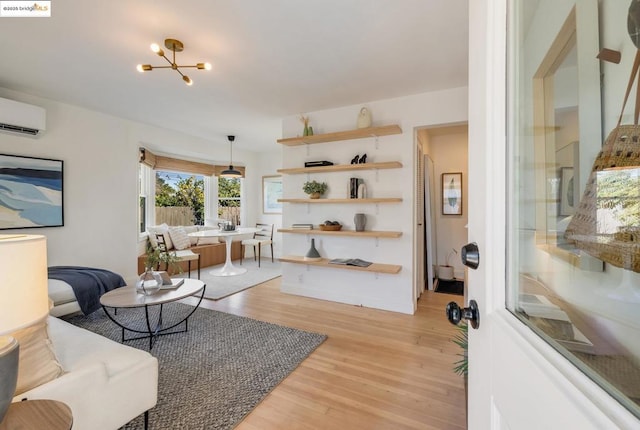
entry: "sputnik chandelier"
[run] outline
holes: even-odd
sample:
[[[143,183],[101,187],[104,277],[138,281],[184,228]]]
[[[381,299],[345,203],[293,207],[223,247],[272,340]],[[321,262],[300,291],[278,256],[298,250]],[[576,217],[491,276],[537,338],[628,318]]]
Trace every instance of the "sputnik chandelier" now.
[[[158,55],[164,58],[169,64],[165,66],[153,66],[149,64],[141,64],[137,65],[137,70],[142,73],[156,69],[169,68],[177,71],[181,75],[184,82],[189,86],[193,84],[193,81],[186,75],[181,72],[179,68],[195,68],[199,70],[211,70],[211,63],[198,63],[195,65],[178,65],[175,60],[176,52],[183,52],[184,46],[182,42],[176,39],[169,38],[164,41],[165,47],[172,52],[172,59],[167,58],[163,50],[155,43],[151,44],[151,50]]]

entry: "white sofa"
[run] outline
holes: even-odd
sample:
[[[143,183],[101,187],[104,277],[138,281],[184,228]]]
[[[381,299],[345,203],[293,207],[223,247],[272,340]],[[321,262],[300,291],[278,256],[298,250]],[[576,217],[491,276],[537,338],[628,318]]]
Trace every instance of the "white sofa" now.
[[[70,407],[73,415],[73,430],[115,430],[156,405],[158,381],[158,360],[147,352],[121,344],[53,317],[49,317],[49,336],[56,355],[65,372],[62,376],[16,396],[12,401],[19,401],[23,399],[50,399],[62,401]]]

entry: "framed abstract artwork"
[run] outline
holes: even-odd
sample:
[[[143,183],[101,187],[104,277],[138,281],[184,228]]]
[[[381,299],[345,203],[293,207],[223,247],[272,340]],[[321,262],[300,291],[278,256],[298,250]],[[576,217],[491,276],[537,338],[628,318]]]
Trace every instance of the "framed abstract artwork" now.
[[[36,228],[41,227],[56,227],[64,225],[63,210],[63,161],[50,159],[0,154],[0,229]]]
[[[282,178],[280,175],[275,175],[271,176],[262,176],[263,194],[263,214],[282,214],[282,203],[277,201],[283,197]]]
[[[462,173],[442,173],[442,215],[462,215]]]

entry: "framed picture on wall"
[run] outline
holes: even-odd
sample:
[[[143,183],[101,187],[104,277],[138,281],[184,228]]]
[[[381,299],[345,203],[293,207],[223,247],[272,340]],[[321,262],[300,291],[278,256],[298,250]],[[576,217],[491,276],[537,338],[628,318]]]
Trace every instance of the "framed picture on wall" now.
[[[63,161],[57,160],[0,154],[0,214],[0,229],[34,228],[41,227],[54,227],[63,226]]]
[[[462,172],[458,172],[454,173],[442,173],[442,215],[462,215]]]
[[[274,175],[270,176],[262,176],[263,194],[263,214],[282,214],[282,203],[277,201],[283,197],[282,178],[280,175]]]

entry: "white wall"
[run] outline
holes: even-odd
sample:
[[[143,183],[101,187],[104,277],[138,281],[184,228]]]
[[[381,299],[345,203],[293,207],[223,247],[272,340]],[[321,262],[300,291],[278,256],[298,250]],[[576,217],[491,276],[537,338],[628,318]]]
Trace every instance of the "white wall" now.
[[[312,179],[328,182],[329,188],[326,198],[346,198],[349,177],[359,177],[365,179],[370,197],[401,197],[403,202],[396,204],[341,204],[284,204],[283,225],[304,222],[318,224],[328,219],[340,221],[347,228],[354,229],[353,216],[360,211],[367,215],[367,229],[382,230],[399,230],[404,233],[399,239],[379,239],[377,247],[375,239],[316,236],[316,247],[322,256],[328,258],[353,257],[375,262],[402,265],[402,271],[396,275],[366,273],[284,263],[281,291],[318,298],[411,314],[416,310],[413,286],[413,247],[415,178],[414,163],[414,128],[437,124],[458,123],[467,120],[467,92],[466,87],[367,103],[363,104],[372,112],[373,125],[399,124],[403,131],[401,135],[379,137],[377,149],[374,138],[284,148],[283,168],[303,167],[306,160],[328,160],[338,164],[348,164],[355,155],[366,153],[368,162],[385,161],[401,161],[404,167],[400,169],[308,175]],[[310,123],[316,134],[354,129],[361,104],[346,107],[310,113]],[[283,239],[283,255],[303,255],[308,251],[310,237],[304,235],[284,234]],[[285,198],[306,198],[301,189],[307,175],[284,175],[283,180]],[[301,124],[297,115],[283,119],[283,137],[301,136]]]
[[[37,140],[15,135],[0,134],[0,153],[64,160],[64,227],[15,230],[5,230],[0,233],[20,232],[46,235],[48,243],[48,265],[70,265],[99,267],[115,271],[131,282],[136,276],[138,248],[137,217],[138,146],[144,146],[160,152],[178,155],[184,154],[188,159],[219,164],[228,163],[229,149],[225,136],[219,136],[215,143],[163,129],[122,119],[55,101],[0,88],[0,97],[7,98],[44,107],[47,112],[47,130]],[[247,224],[255,224],[261,211],[261,176],[265,170],[274,171],[279,167],[278,148],[274,142],[274,155],[262,156],[254,152],[234,149],[234,161],[246,166],[246,198]],[[241,136],[241,131],[229,131]],[[269,167],[265,162],[276,163]]]
[[[258,206],[253,213],[255,220],[251,223],[247,223],[247,226],[251,226],[256,222],[274,224],[273,251],[276,258],[282,256],[282,234],[277,231],[282,225],[282,214],[263,214],[262,187],[262,176],[269,176],[278,175],[277,169],[280,168],[282,161],[282,146],[273,141],[274,152],[260,154],[259,161],[256,166],[255,173],[255,180],[252,181],[251,186],[260,191],[255,202]],[[270,252],[265,246],[262,251],[262,256],[269,256]],[[250,246],[246,251],[247,256],[252,255],[253,250]],[[247,189],[250,184],[246,184]]]

